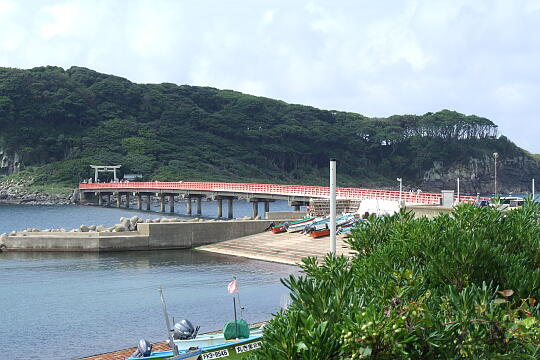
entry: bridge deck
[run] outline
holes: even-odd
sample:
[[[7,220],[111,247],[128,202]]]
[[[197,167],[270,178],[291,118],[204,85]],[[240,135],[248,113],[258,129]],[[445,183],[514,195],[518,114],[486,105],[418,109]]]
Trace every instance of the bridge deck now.
[[[80,184],[79,189],[84,192],[89,191],[139,191],[168,193],[181,192],[189,193],[194,192],[205,194],[235,195],[242,194],[246,196],[276,198],[280,197],[299,198],[329,198],[329,187],[317,186],[268,184],[236,183],[207,182],[122,182],[118,183],[102,183]],[[403,192],[391,190],[385,190],[354,188],[337,188],[336,194],[339,199],[373,199],[397,201],[401,199],[407,203],[416,204],[439,204],[443,195],[434,193]],[[474,202],[477,197],[467,196],[460,196],[460,202]]]

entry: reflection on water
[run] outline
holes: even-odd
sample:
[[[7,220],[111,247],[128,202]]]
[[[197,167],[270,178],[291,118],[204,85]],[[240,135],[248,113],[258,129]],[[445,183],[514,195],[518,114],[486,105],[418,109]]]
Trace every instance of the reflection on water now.
[[[2,358],[27,359],[31,353],[34,359],[67,358],[93,354],[133,346],[140,337],[153,341],[165,339],[157,286],[163,286],[170,313],[177,319],[186,318],[201,326],[202,331],[220,328],[225,321],[232,319],[232,299],[225,289],[232,276],[238,277],[242,305],[246,308],[245,317],[248,323],[268,319],[271,313],[279,310],[281,298],[287,291],[279,282],[280,278],[298,270],[293,267],[189,250],[170,250],[164,251],[113,253],[0,253],[0,304],[2,311],[0,338],[4,344]],[[60,356],[55,355],[59,349],[65,353]]]

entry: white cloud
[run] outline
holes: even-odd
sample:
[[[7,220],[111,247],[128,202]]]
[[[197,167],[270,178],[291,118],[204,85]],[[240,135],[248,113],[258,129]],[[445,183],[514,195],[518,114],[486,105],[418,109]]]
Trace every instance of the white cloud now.
[[[0,0],[0,66],[20,67],[24,68],[44,65],[83,66],[125,77],[137,82],[171,82],[231,89],[319,107],[358,112],[372,116],[385,116],[397,113],[422,113],[448,108],[492,118],[511,139],[540,154],[540,145],[533,131],[518,131],[523,128],[530,128],[540,110],[540,73],[537,69],[540,58],[540,43],[536,37],[540,32],[540,1],[440,0],[339,1],[315,0],[304,2],[275,0],[270,4],[245,0],[184,2],[169,0],[92,1],[74,0],[70,1],[34,0],[19,2]]]
[[[45,23],[41,29],[42,36],[48,39],[60,35],[65,35],[74,32],[77,18],[80,16],[78,7],[73,3],[64,3],[62,4],[57,4],[44,8],[44,12],[52,17],[52,22]]]

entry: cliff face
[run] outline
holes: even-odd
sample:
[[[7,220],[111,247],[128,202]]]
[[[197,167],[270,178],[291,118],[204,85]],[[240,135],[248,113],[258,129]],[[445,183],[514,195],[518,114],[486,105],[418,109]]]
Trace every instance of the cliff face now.
[[[9,151],[5,148],[0,147],[0,175],[9,175],[18,172],[20,169],[21,164],[20,162],[20,158],[17,152]]]
[[[454,166],[446,166],[441,162],[434,162],[432,168],[425,172],[422,184],[423,188],[432,190],[455,189],[458,177],[460,180],[460,188],[462,193],[479,193],[494,192],[495,166],[494,158],[489,156],[485,156],[482,158],[470,158],[468,162],[461,163]],[[533,178],[540,180],[540,165],[537,160],[530,157],[522,156],[515,156],[517,157],[497,158],[497,187],[499,193],[526,193],[531,191],[531,183]]]

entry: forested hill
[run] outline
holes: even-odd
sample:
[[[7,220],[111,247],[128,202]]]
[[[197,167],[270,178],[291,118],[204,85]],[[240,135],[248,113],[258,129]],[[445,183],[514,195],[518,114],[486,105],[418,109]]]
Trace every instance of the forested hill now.
[[[124,173],[140,173],[150,180],[196,180],[247,181],[316,184],[327,184],[329,157],[338,158],[338,176],[340,185],[367,186],[395,186],[397,177],[404,177],[405,184],[426,190],[452,186],[457,176],[462,178],[463,187],[470,192],[489,191],[493,180],[493,152],[499,152],[500,177],[503,187],[512,190],[525,189],[534,175],[540,175],[537,160],[497,133],[497,126],[488,119],[447,110],[421,115],[397,115],[386,118],[370,118],[354,113],[323,110],[245,94],[228,90],[172,84],[136,84],[119,77],[102,74],[85,68],[73,67],[67,70],[57,67],[41,67],[28,70],[0,68],[0,148],[3,174],[27,168],[40,182],[73,184],[92,175],[89,164],[122,164]]]

